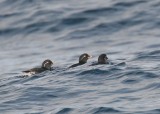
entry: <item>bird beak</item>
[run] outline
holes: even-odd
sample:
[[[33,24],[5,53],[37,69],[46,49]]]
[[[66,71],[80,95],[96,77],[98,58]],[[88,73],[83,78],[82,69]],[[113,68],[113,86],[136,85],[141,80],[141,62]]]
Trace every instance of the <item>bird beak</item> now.
[[[109,57],[105,57],[105,60],[109,59],[107,58]]]
[[[91,54],[90,56],[89,54],[88,59],[92,58]]]

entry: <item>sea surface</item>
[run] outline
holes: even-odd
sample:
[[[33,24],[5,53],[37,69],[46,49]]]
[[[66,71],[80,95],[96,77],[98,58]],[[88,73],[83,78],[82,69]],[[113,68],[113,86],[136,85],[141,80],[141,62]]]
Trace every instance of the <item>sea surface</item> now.
[[[160,0],[1,0],[0,3],[0,114],[160,114]],[[42,73],[31,76],[23,76],[22,71],[41,65],[45,59],[51,59],[54,63],[52,71],[46,71]],[[83,53],[87,53],[93,56],[86,64],[70,69],[66,69],[71,65],[78,62],[78,58]],[[97,62],[98,56],[103,53],[107,54],[110,64],[90,66],[93,63]]]

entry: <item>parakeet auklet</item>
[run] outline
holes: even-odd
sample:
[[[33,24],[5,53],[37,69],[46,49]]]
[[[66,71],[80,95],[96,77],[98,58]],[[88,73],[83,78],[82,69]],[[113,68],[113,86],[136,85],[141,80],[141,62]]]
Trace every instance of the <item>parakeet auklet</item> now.
[[[79,59],[79,63],[74,64],[69,67],[70,68],[77,67],[77,66],[85,64],[90,57],[91,59],[91,56],[89,54],[85,53],[81,55],[80,55]]]
[[[98,58],[98,64],[106,64],[108,59],[107,55],[105,54],[101,54]]]
[[[107,59],[108,61],[108,56],[107,58],[106,54],[101,54],[98,58],[98,62],[91,64],[90,66],[102,64],[107,64],[108,63]]]
[[[51,65],[52,67],[53,63],[51,60],[48,59],[43,62],[41,67],[39,68],[33,68],[25,71],[21,71],[23,72],[29,74],[27,75],[31,75],[35,74],[40,73],[47,70],[51,70]]]

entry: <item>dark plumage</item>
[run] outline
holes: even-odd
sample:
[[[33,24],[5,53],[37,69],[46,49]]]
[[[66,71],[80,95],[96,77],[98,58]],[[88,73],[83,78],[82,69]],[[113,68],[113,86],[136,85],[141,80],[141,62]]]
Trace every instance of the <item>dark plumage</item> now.
[[[85,64],[90,57],[91,59],[91,56],[89,54],[85,53],[81,55],[80,55],[79,59],[79,63],[74,64],[69,67],[70,68],[77,67],[77,66]]]
[[[106,54],[101,54],[98,58],[98,64],[106,64],[107,63],[108,57],[107,58]]]
[[[98,62],[94,63],[89,66],[92,66],[102,64],[107,64],[108,63],[107,59],[108,61],[108,56],[107,58],[106,54],[101,54],[98,58]]]
[[[48,59],[43,62],[41,67],[39,68],[34,68],[27,70],[21,72],[28,73],[30,75],[31,75],[35,74],[40,73],[47,70],[51,70],[51,65],[52,67],[53,63],[51,60]]]

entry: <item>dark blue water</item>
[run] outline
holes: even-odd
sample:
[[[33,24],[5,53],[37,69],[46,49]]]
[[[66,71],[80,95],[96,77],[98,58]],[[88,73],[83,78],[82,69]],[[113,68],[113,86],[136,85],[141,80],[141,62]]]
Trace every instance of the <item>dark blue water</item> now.
[[[87,114],[160,114],[160,39],[160,0],[73,0],[0,0],[0,69],[0,113],[3,114]],[[44,59],[51,59],[54,63],[54,70],[41,73],[31,77],[18,77],[22,75],[21,71],[28,69],[41,64]],[[78,61],[78,56],[85,52],[93,56],[85,65],[70,69],[65,69]],[[98,57],[101,53],[106,53],[109,59],[114,64],[90,66],[93,62],[96,62]]]

